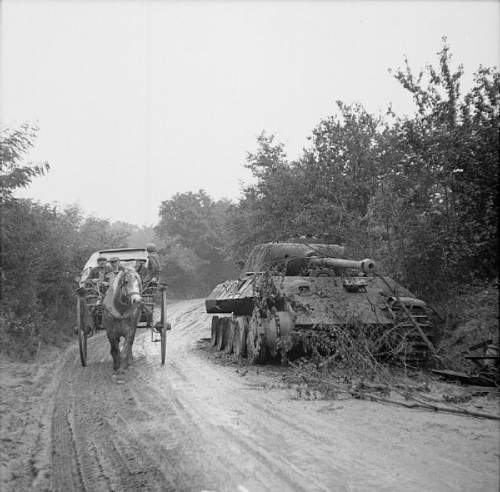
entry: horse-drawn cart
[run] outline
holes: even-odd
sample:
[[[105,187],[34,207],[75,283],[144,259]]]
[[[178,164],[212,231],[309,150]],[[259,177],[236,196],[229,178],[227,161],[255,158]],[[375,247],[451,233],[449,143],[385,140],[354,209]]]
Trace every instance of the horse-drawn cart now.
[[[93,253],[83,268],[79,281],[79,288],[77,292],[77,327],[80,357],[82,366],[87,366],[87,340],[100,330],[104,328],[103,323],[104,301],[109,284],[104,278],[90,278],[92,270],[97,266],[97,258],[104,257],[108,259],[118,257],[122,266],[129,270],[140,270],[139,266],[147,260],[147,253],[145,249],[118,249],[113,250],[103,250]],[[152,342],[161,342],[161,363],[164,364],[166,353],[166,332],[170,329],[170,325],[167,321],[167,305],[166,284],[152,281],[142,287],[140,307],[140,313],[137,319],[137,326],[150,329]]]

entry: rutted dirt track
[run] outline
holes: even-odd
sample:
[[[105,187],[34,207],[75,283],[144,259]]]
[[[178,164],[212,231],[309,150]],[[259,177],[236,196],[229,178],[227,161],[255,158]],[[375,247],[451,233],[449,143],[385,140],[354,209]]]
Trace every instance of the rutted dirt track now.
[[[180,301],[168,309],[173,328],[168,337],[166,366],[160,366],[159,344],[151,343],[149,332],[139,329],[134,348],[134,363],[121,385],[113,378],[108,343],[103,333],[89,341],[89,366],[81,368],[76,346],[67,351],[57,372],[52,390],[47,393],[54,403],[50,408],[50,471],[47,475],[48,487],[55,491],[85,490],[89,491],[182,490],[196,491],[357,490],[498,490],[499,435],[497,422],[397,408],[364,401],[349,400],[332,402],[293,400],[289,390],[280,386],[276,375],[255,367],[240,371],[237,365],[214,364],[214,355],[205,343],[200,351],[199,339],[209,336],[209,317],[204,313],[202,301]]]

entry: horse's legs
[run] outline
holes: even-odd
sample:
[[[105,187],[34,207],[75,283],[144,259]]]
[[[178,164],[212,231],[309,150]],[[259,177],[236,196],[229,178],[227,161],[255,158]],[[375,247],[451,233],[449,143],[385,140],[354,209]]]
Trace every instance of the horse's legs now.
[[[125,367],[128,367],[132,359],[132,348],[135,337],[135,325],[134,327],[133,325],[128,327],[127,334],[125,338],[124,351],[124,358],[123,360]]]
[[[119,370],[120,366],[119,342],[120,337],[115,334],[117,333],[111,333],[109,329],[107,332],[108,339],[110,343],[111,348],[110,352],[113,359],[113,369],[115,372]]]

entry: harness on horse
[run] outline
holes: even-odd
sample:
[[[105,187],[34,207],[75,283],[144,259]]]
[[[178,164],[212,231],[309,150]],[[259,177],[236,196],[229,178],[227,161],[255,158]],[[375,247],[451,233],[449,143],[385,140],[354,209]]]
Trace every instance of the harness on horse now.
[[[125,271],[119,273],[114,277],[108,290],[106,293],[103,303],[104,308],[115,318],[122,319],[130,317],[130,314],[140,305],[138,304],[134,305],[131,301],[132,296],[142,294],[138,291],[125,292],[124,287],[130,273]],[[126,309],[122,312],[117,308],[117,304],[124,307]]]

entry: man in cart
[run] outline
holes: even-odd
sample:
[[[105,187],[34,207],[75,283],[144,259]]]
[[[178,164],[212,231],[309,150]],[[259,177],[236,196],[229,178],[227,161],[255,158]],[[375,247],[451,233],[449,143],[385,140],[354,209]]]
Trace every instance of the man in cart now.
[[[109,280],[112,280],[113,277],[121,271],[125,270],[124,269],[120,262],[120,258],[118,257],[113,257],[109,260],[110,264],[109,269],[106,275]]]
[[[105,293],[109,284],[107,281],[107,275],[110,271],[110,268],[107,264],[107,258],[104,256],[99,256],[97,259],[97,266],[92,268],[87,279],[87,283],[91,285],[98,284],[100,292]]]
[[[146,272],[143,281],[145,287],[152,283],[158,283],[161,268],[160,265],[160,261],[156,246],[153,242],[146,245],[148,256],[145,268]]]
[[[146,246],[146,250],[148,254],[147,259],[140,272],[143,282],[143,309],[148,321],[148,325],[151,325],[153,321],[153,313],[154,299],[159,281],[160,269],[160,262],[155,243],[148,243]],[[158,331],[155,325],[154,330]]]
[[[137,272],[140,276],[143,283],[146,275],[146,265],[147,259],[145,258],[141,258],[136,260],[135,264],[135,268]]]
[[[109,284],[107,276],[111,269],[107,262],[107,258],[101,255],[97,259],[97,266],[92,268],[86,281],[86,285],[91,288],[95,288],[97,292],[97,296],[95,300],[95,304],[92,305],[90,314],[93,321],[93,327],[100,328],[102,324],[102,300],[109,286]]]

